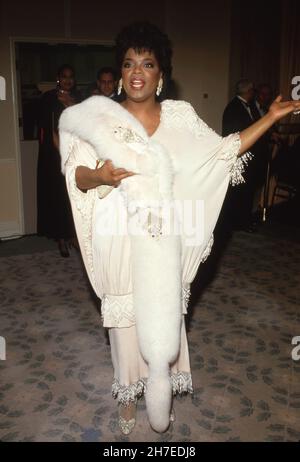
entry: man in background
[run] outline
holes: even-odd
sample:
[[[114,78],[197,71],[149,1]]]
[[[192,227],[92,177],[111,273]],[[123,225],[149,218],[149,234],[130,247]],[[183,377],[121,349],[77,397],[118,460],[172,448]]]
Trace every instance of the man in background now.
[[[101,95],[114,99],[116,96],[116,90],[117,80],[116,73],[114,69],[110,67],[102,67],[97,73],[97,87],[100,95]]]
[[[252,212],[255,193],[258,181],[261,176],[260,167],[261,157],[265,148],[265,142],[258,141],[251,149],[254,158],[248,163],[244,177],[246,182],[235,187],[229,186],[228,192],[224,202],[223,215],[224,219],[232,229],[241,230],[253,233],[256,229],[256,222],[253,217]],[[255,92],[253,82],[247,79],[242,79],[236,83],[236,95],[229,103],[226,107],[223,114],[222,129],[223,137],[232,133],[243,130],[247,128],[261,117],[254,100]]]
[[[255,102],[256,107],[261,117],[262,117],[267,113],[270,106],[273,100],[273,94],[270,85],[263,83],[258,86],[256,91]]]
[[[117,98],[116,91],[117,82],[117,78],[116,71],[111,67],[102,67],[97,73],[96,77],[96,81],[88,87],[87,92],[87,97],[94,95],[102,95],[110,98],[114,100],[118,99]]]

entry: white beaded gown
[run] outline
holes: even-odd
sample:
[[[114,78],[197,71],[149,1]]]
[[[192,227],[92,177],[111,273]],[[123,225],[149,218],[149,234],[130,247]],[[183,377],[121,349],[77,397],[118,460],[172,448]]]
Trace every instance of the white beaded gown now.
[[[60,122],[62,166],[65,175],[83,258],[91,282],[96,293],[102,300],[102,324],[109,329],[109,333],[114,374],[111,394],[123,405],[136,400],[147,390],[148,364],[143,353],[148,346],[141,348],[142,339],[137,335],[136,322],[136,308],[134,297],[132,243],[129,235],[103,232],[108,222],[115,225],[121,214],[128,218],[128,210],[122,188],[101,187],[83,192],[76,187],[75,174],[77,166],[84,165],[94,169],[100,155],[92,133],[100,129],[95,117],[84,135],[74,122],[64,119]],[[201,212],[192,233],[184,229],[180,236],[180,259],[181,297],[180,319],[185,317],[190,293],[190,285],[195,277],[199,266],[209,256],[213,243],[213,232],[230,180],[233,185],[243,182],[242,173],[251,155],[247,153],[238,158],[241,143],[238,132],[223,138],[211,129],[199,118],[190,104],[183,101],[166,100],[161,103],[161,117],[159,126],[152,136],[148,137],[137,120],[114,102],[105,103],[102,97],[95,96],[77,106],[77,115],[83,124],[88,124],[91,112],[97,114],[98,108],[105,121],[105,105],[118,123],[111,123],[118,143],[131,147],[135,145],[155,146],[162,146],[172,163],[172,197],[178,204],[197,207]],[[169,362],[169,376],[173,394],[186,392],[191,393],[193,389],[185,324],[183,320],[180,325],[178,354]],[[151,300],[143,300],[145,311],[143,315],[143,306],[139,306],[139,320],[151,310]],[[198,241],[190,240],[198,232]],[[144,278],[151,280],[151,275],[145,273]],[[164,304],[162,299],[160,308],[163,314]],[[130,167],[126,164],[119,166]]]

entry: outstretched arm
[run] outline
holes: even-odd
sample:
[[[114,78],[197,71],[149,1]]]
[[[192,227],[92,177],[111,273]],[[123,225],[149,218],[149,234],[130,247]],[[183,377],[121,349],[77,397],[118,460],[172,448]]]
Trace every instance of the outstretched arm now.
[[[300,102],[294,101],[281,102],[282,98],[281,96],[278,96],[272,104],[269,109],[268,113],[259,120],[246,129],[240,133],[241,142],[241,146],[240,150],[239,155],[240,156],[245,152],[276,122],[290,113],[296,111],[300,111]]]

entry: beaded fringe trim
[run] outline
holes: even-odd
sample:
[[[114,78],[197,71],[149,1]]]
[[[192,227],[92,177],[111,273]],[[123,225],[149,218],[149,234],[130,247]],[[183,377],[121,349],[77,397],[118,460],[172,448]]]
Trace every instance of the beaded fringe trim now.
[[[138,399],[142,397],[145,393],[147,388],[147,378],[143,378],[128,386],[121,385],[117,379],[114,379],[112,386],[112,394],[113,398],[118,400],[118,403],[124,406],[128,406],[132,402],[136,403]],[[173,392],[173,396],[177,395],[177,394],[181,395],[187,393],[193,394],[192,378],[190,373],[182,372],[171,375],[172,386]]]

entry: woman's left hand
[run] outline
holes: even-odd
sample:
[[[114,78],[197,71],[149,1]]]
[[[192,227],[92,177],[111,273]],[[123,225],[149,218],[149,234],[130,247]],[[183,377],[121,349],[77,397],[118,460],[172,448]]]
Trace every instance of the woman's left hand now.
[[[296,111],[300,111],[300,101],[291,100],[291,101],[282,102],[282,97],[280,94],[274,101],[271,105],[269,109],[269,115],[271,115],[275,122],[280,119],[291,113]]]

